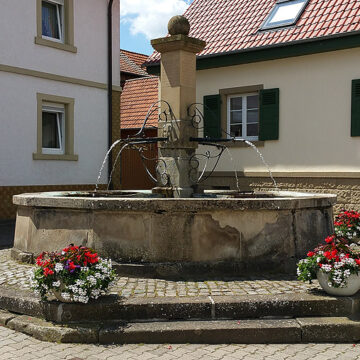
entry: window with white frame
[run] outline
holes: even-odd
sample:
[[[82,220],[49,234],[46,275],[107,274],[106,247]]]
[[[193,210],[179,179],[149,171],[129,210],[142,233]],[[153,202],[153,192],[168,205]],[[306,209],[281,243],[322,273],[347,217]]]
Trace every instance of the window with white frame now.
[[[65,154],[65,110],[64,106],[57,104],[44,103],[42,109],[42,154]]]
[[[309,0],[279,0],[277,2],[262,26],[261,29],[268,29],[287,26],[295,24],[300,17],[306,6]]]
[[[227,131],[230,137],[240,138],[248,140],[258,140],[259,130],[259,97],[258,93],[231,95],[227,97]]]
[[[42,36],[44,39],[48,39],[64,43],[64,0],[42,0]]]

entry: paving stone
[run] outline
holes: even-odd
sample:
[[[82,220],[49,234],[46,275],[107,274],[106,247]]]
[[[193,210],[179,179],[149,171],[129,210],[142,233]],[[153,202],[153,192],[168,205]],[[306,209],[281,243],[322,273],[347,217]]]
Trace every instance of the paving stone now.
[[[199,295],[207,295],[232,296],[235,294],[272,294],[295,293],[302,293],[319,288],[317,281],[312,284],[304,284],[296,280],[295,276],[283,275],[277,279],[273,279],[269,276],[265,276],[260,279],[239,278],[235,280],[233,279],[222,279],[215,281],[174,281],[158,279],[143,279],[127,277],[119,277],[115,287],[111,290],[125,298],[134,297],[144,298],[161,297],[181,297],[179,296],[195,297]],[[29,277],[33,270],[34,266],[22,263],[20,264],[10,259],[10,249],[0,250],[0,290],[3,286],[9,289],[30,291]]]

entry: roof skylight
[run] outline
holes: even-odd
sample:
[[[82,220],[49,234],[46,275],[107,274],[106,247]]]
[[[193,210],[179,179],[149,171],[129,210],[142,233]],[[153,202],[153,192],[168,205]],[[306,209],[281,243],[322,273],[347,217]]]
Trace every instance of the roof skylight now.
[[[261,29],[268,29],[287,26],[291,25],[297,22],[302,13],[306,6],[308,0],[279,0],[275,5],[275,6],[272,10],[262,26]]]

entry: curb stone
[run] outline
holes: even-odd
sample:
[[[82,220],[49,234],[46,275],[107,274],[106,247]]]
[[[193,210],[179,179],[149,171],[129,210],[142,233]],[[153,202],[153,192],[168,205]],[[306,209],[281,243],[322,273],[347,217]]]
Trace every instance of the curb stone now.
[[[2,326],[6,326],[11,319],[15,318],[15,315],[12,314],[6,311],[0,310],[0,325]]]
[[[73,324],[65,326],[55,325],[44,320],[28,316],[11,314],[10,312],[0,311],[0,325],[4,326],[31,336],[41,341],[46,341],[62,343],[106,344],[147,343],[151,344],[158,343],[226,344],[231,343],[236,344],[250,344],[261,343],[265,344],[288,343],[311,343],[315,341],[319,343],[335,342],[352,343],[360,341],[360,322],[351,320],[345,317],[277,319],[228,320],[196,321],[169,321],[134,323],[117,322],[101,324],[94,323],[82,324]]]
[[[58,326],[44,320],[28,316],[20,315],[9,320],[6,325],[10,329],[24,333],[42,341],[46,341],[64,343],[98,343],[98,339],[99,327],[95,326],[78,327],[73,325],[72,327]]]
[[[226,296],[170,297],[155,298],[151,299],[143,298],[123,298],[116,295],[105,296],[95,302],[91,301],[87,304],[68,304],[55,301],[44,302],[34,296],[31,292],[4,288],[0,286],[0,309],[23,315],[33,316],[57,323],[85,323],[89,321],[89,313],[91,313],[91,321],[104,322],[118,320],[128,321],[171,320],[224,320],[252,318],[289,317],[294,318],[325,316],[349,316],[359,313],[359,296],[338,298],[323,295],[303,294],[259,295]]]

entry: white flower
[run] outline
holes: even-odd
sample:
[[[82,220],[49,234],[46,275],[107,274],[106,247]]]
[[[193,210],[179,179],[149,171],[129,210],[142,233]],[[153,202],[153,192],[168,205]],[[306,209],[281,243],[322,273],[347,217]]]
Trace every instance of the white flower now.
[[[96,285],[97,281],[95,277],[91,275],[89,276],[87,277],[89,278],[87,278],[90,283],[92,286]]]
[[[81,271],[86,272],[90,269],[87,267],[81,267]]]
[[[97,299],[98,298],[100,294],[100,290],[98,289],[93,289],[91,292],[91,296]]]
[[[318,264],[321,260],[321,258],[319,257],[317,257],[317,260],[316,260]]]
[[[333,267],[329,264],[324,264],[321,269],[326,272],[330,272],[332,268]]]
[[[54,287],[60,287],[60,281],[55,281],[57,282],[53,282],[52,285]]]
[[[82,286],[86,283],[82,280],[78,279],[75,281],[76,285],[81,286]]]
[[[62,263],[56,263],[55,268],[55,272],[59,272],[63,270],[63,268],[64,268]]]
[[[61,295],[65,300],[70,300],[70,294],[66,292],[62,292]]]
[[[85,296],[79,296],[77,300],[75,301],[78,301],[82,303],[86,303],[85,304],[89,301],[89,297]]]

